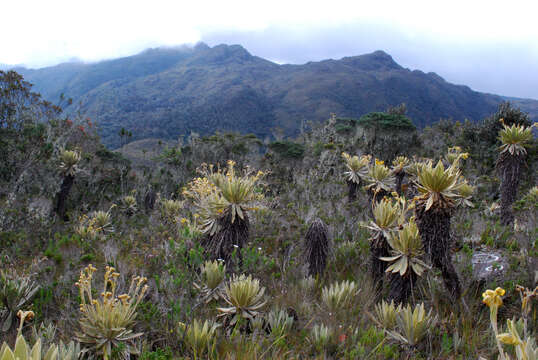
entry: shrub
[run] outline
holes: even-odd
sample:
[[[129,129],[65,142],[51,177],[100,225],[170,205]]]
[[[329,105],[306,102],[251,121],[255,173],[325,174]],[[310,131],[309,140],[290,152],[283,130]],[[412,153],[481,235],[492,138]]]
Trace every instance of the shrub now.
[[[322,300],[325,305],[330,312],[334,313],[347,308],[351,305],[352,301],[357,294],[360,290],[357,286],[355,282],[346,280],[345,281],[333,283],[328,287],[324,287],[322,290]]]
[[[195,358],[193,359],[201,358],[206,352],[210,354],[213,352],[216,344],[216,336],[219,325],[211,321],[205,320],[203,324],[198,319],[194,319],[192,323],[186,328],[184,336],[184,341],[186,345],[190,350]]]
[[[365,127],[373,127],[386,130],[406,130],[411,131],[416,129],[416,128],[410,119],[406,116],[402,114],[395,114],[397,113],[390,114],[378,112],[373,112],[362,116],[358,121],[358,125]]]
[[[259,314],[259,310],[265,306],[266,302],[263,298],[264,296],[265,288],[260,286],[259,279],[254,279],[249,275],[248,277],[243,274],[239,276],[234,276],[225,289],[223,296],[224,301],[231,306],[224,308],[216,308],[221,314],[218,316],[233,316],[229,324],[233,326],[239,319],[244,318],[248,320],[251,320]]]
[[[269,144],[269,148],[283,158],[292,159],[300,159],[304,156],[305,149],[304,145],[287,140],[282,141],[276,141]]]
[[[106,360],[110,358],[113,350],[119,350],[125,355],[138,354],[133,341],[144,334],[140,333],[133,333],[133,328],[137,314],[136,308],[146,293],[149,286],[144,285],[147,279],[139,276],[132,278],[128,292],[120,295],[116,295],[117,287],[117,279],[120,275],[114,268],[107,266],[104,276],[103,290],[99,298],[94,298],[92,285],[93,275],[97,269],[90,264],[80,273],[79,281],[75,284],[78,288],[81,301],[80,307],[81,317],[79,321],[80,331],[76,336],[79,341],[87,347],[83,352],[94,351]]]
[[[226,267],[222,262],[214,260],[216,261],[207,261],[201,266],[202,286],[195,283],[193,285],[201,292],[201,296],[204,302],[208,303],[212,300],[218,300],[220,296],[220,285],[222,284],[225,277]]]

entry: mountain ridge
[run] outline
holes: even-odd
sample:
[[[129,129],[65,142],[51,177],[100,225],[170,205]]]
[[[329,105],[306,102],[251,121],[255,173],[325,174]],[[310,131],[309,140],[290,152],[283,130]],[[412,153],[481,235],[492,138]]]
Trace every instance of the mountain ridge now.
[[[368,54],[297,64],[278,64],[251,54],[242,46],[221,44],[211,47],[201,42],[194,46],[148,49],[136,55],[89,64],[79,63],[66,63],[43,69],[18,69],[27,80],[35,84],[34,88],[49,100],[55,101],[62,93],[73,99],[73,104],[66,109],[68,113],[79,110],[99,123],[104,144],[116,148],[119,143],[118,131],[123,127],[133,132],[133,139],[158,137],[171,140],[194,131],[205,135],[220,130],[252,132],[261,137],[270,136],[274,128],[282,128],[287,135],[295,135],[304,121],[322,121],[334,112],[340,116],[357,117],[372,111],[382,111],[391,106],[406,102],[409,115],[417,126],[422,127],[444,118],[478,120],[494,112],[504,97],[474,91],[467,86],[450,84],[437,74],[402,68],[388,53],[381,50]],[[529,109],[536,109],[533,99],[518,102]]]

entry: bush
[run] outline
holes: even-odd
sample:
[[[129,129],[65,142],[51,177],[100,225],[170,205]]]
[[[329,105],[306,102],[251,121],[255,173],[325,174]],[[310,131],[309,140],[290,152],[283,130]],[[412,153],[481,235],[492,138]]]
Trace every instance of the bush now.
[[[407,116],[400,114],[390,114],[379,112],[373,112],[362,116],[358,121],[358,125],[365,127],[373,127],[386,130],[403,130],[410,131],[417,130],[415,126],[412,122]]]
[[[295,159],[299,159],[303,157],[305,150],[304,145],[286,140],[284,141],[276,141],[270,144],[269,143],[269,148],[273,151],[279,155],[284,158]]]

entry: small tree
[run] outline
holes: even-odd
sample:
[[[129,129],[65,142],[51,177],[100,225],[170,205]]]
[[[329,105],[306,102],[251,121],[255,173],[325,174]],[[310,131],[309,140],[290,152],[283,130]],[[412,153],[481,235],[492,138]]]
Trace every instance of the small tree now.
[[[526,151],[525,147],[532,138],[532,127],[526,127],[522,125],[515,125],[510,126],[504,125],[503,129],[499,132],[499,137],[502,143],[499,156],[496,164],[497,170],[501,178],[500,191],[501,222],[505,225],[512,225],[514,218],[512,206],[516,198],[517,190],[521,175],[521,167],[525,164]]]
[[[351,156],[347,153],[343,151],[342,156],[343,160],[344,159],[346,170],[344,174],[348,188],[348,199],[350,202],[356,200],[357,192],[359,188],[362,178],[366,178],[368,171],[368,166],[371,157],[368,155],[364,155],[359,158],[357,155]]]
[[[388,167],[384,165],[384,161],[381,161],[375,158],[375,163],[369,167],[368,172],[366,176],[366,180],[367,184],[365,187],[369,192],[371,207],[381,199],[390,194],[393,190],[395,186],[395,178],[391,171]]]
[[[214,169],[211,165],[209,168],[204,164],[200,170],[203,177],[195,178],[182,193],[193,201],[201,220],[201,229],[204,234],[202,244],[213,259],[223,259],[228,266],[234,252],[238,254],[241,266],[241,251],[249,236],[249,224],[248,211],[257,209],[251,205],[265,197],[256,189],[260,180],[265,174],[260,171],[254,173],[247,168],[243,174],[238,174],[235,170],[235,162],[229,160],[226,170]]]
[[[372,154],[385,160],[389,160],[393,158],[398,154],[407,153],[411,147],[417,144],[416,128],[412,121],[406,116],[396,111],[392,113],[373,112],[362,116],[356,124],[365,130],[365,139],[367,146],[367,151]]]
[[[387,240],[391,235],[392,232],[397,230],[399,226],[403,223],[405,219],[406,205],[404,199],[390,200],[385,198],[378,203],[374,203],[372,212],[373,214],[373,220],[369,224],[364,226],[371,230],[370,247],[371,272],[376,292],[380,292],[382,288],[384,274],[388,266],[388,262],[381,260],[390,256],[390,247]]]
[[[60,163],[59,168],[63,177],[62,183],[59,191],[56,196],[56,201],[55,212],[60,218],[66,221],[68,220],[66,214],[65,203],[75,179],[75,175],[78,171],[78,164],[80,161],[80,153],[76,151],[64,150],[60,150]]]
[[[452,238],[450,234],[451,217],[455,207],[461,202],[457,201],[463,197],[459,188],[464,188],[467,202],[470,195],[467,193],[468,187],[461,175],[458,165],[458,158],[447,169],[440,160],[435,167],[431,162],[422,165],[418,170],[417,187],[420,195],[415,198],[415,211],[417,224],[424,247],[434,267],[440,270],[447,289],[455,298],[460,298],[462,294],[461,283],[452,262],[450,253],[452,245]]]
[[[403,193],[402,186],[406,173],[406,171],[410,164],[410,162],[408,158],[404,156],[398,156],[393,160],[392,165],[392,172],[395,177],[396,181],[395,191],[400,195]]]
[[[389,297],[397,303],[407,303],[413,291],[413,288],[416,284],[418,277],[422,275],[427,266],[421,259],[423,253],[423,249],[419,233],[418,228],[413,218],[408,223],[403,225],[402,229],[396,233],[392,233],[387,240],[390,246],[391,257],[382,257],[381,260],[389,262],[390,266],[385,271],[391,273]]]
[[[311,224],[305,236],[305,256],[308,263],[308,272],[310,276],[322,275],[325,270],[330,249],[330,246],[327,227],[321,219],[317,218]]]

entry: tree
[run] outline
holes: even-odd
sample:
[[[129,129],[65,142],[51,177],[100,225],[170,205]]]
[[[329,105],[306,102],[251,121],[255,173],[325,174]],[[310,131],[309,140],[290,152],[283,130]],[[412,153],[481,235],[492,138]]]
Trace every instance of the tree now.
[[[525,158],[527,153],[525,147],[532,138],[532,126],[528,127],[514,124],[510,126],[505,124],[503,129],[498,133],[502,144],[496,165],[497,170],[501,178],[500,192],[501,222],[505,225],[512,225],[514,218],[512,206],[516,198],[521,175],[521,169],[525,162]]]
[[[64,150],[60,151],[60,170],[63,177],[62,183],[59,191],[56,196],[56,205],[54,210],[59,217],[67,222],[68,219],[66,215],[65,203],[75,179],[75,174],[79,171],[77,166],[80,160],[80,153],[76,151]]]
[[[0,200],[6,198],[5,209],[10,208],[14,204],[18,193],[22,192],[25,187],[29,182],[39,165],[48,160],[53,153],[54,149],[53,139],[55,135],[48,123],[58,117],[61,112],[59,107],[41,99],[40,95],[31,91],[32,85],[24,80],[21,75],[13,71],[4,72],[0,70]]]
[[[311,224],[305,236],[305,254],[308,264],[308,272],[310,276],[323,275],[325,270],[330,249],[330,245],[327,227],[321,219],[317,218]]]
[[[460,204],[458,200],[465,196],[468,200],[467,184],[460,173],[459,165],[459,157],[464,157],[465,153],[460,155],[447,169],[440,160],[435,167],[431,161],[421,166],[418,172],[417,187],[420,195],[415,198],[415,209],[416,221],[425,251],[434,267],[440,270],[446,287],[453,297],[457,299],[461,298],[462,293],[461,282],[452,262],[451,258],[452,238],[450,233],[451,217],[456,206]]]
[[[411,147],[417,145],[418,141],[416,134],[416,128],[412,121],[405,115],[397,111],[393,111],[393,113],[372,112],[363,116],[358,120],[357,125],[365,129],[365,140],[367,144],[367,151],[372,154],[386,161],[392,160],[398,154],[408,154]]]

